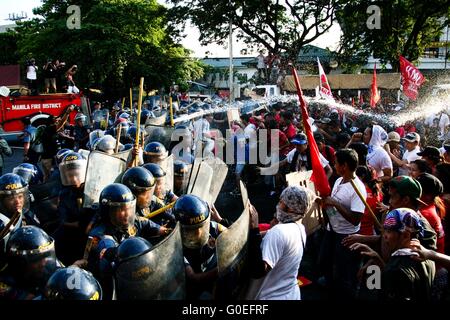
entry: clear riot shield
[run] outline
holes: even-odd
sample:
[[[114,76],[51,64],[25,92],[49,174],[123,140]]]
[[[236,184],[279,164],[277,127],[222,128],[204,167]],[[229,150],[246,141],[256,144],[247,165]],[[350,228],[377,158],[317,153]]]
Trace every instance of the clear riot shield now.
[[[248,283],[249,278],[248,269],[248,241],[250,217],[248,200],[240,217],[226,230],[220,234],[216,241],[216,245],[218,264],[218,269],[219,277],[216,283],[215,294],[215,298],[219,300],[235,300],[244,296]]]
[[[179,222],[170,235],[148,251],[136,257],[131,258],[119,263],[117,266],[114,278],[115,278],[116,295],[118,300],[181,300],[185,299],[185,270],[182,243]]]
[[[9,238],[12,233],[16,230],[21,227],[22,223],[22,214],[20,214],[16,222],[10,225],[7,231],[5,228],[9,225],[10,219],[6,216],[0,213],[0,268],[4,267],[3,266],[4,260],[2,263],[2,261],[5,257],[4,252],[5,254],[6,245]]]
[[[210,204],[214,204],[219,194],[227,175],[228,171],[228,167],[223,161],[218,158],[214,158],[210,159],[206,159],[205,161],[212,169],[214,175],[214,179],[212,179],[211,184],[209,190],[209,195],[208,199],[204,199]]]
[[[154,112],[155,116],[154,118],[149,118],[147,119],[145,124],[147,125],[158,126],[162,126],[165,124],[167,116],[167,111],[163,110],[164,111],[156,111]]]
[[[112,154],[112,156],[123,160],[127,163],[130,158],[130,154],[131,156],[132,149],[128,149],[130,150],[127,150]]]
[[[311,234],[318,230],[321,226],[322,218],[321,207],[315,202],[311,209],[305,215],[302,219],[302,223],[305,227],[307,235]],[[314,183],[310,179],[312,175],[312,171],[297,172],[294,172],[286,175],[286,180],[289,186],[296,185],[300,185],[305,187],[311,190],[316,194]]]
[[[98,203],[100,194],[104,187],[114,182],[118,175],[119,175],[126,170],[126,162],[123,160],[113,156],[98,151],[94,151],[89,154],[85,183],[83,208],[90,208],[94,203]]]
[[[161,167],[166,173],[165,181],[166,183],[166,190],[173,190],[174,175],[173,174],[174,168],[173,159],[173,155],[170,155],[163,160],[159,163],[158,163]]]
[[[150,142],[156,141],[162,143],[166,148],[168,151],[171,144],[172,134],[175,129],[174,127],[166,127],[150,125],[146,125],[145,128],[147,135],[145,139],[145,145]]]
[[[213,175],[214,173],[212,168],[204,161],[200,159],[196,159],[193,164],[192,169],[190,173],[190,177],[188,185],[188,194],[192,194],[197,196],[206,201],[208,201],[209,197],[210,188],[212,181]]]
[[[98,129],[91,132],[90,131],[89,138],[89,145],[92,151],[92,148],[93,150],[95,140],[100,138],[104,137],[105,133],[105,132],[99,129]]]

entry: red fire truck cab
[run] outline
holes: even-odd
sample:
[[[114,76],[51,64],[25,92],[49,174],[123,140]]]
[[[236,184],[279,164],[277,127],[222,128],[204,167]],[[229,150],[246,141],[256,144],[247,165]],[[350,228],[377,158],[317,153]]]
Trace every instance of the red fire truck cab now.
[[[90,120],[90,111],[89,100],[81,94],[74,94],[59,93],[55,94],[45,94],[34,96],[21,96],[17,97],[9,96],[8,97],[0,96],[0,124],[2,125],[4,132],[0,133],[6,140],[15,140],[18,135],[22,134],[24,127],[21,121],[24,117],[29,117],[32,124],[36,127],[44,123],[46,118],[50,115],[57,116],[62,115],[68,106],[75,105],[79,107],[79,111],[75,110],[70,114],[69,120],[71,124],[74,124],[74,117],[79,112],[84,113]]]

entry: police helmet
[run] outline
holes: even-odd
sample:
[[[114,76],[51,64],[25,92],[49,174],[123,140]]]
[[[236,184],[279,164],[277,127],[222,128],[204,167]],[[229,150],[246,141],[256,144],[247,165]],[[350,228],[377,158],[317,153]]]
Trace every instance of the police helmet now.
[[[149,190],[155,185],[155,179],[150,171],[149,171],[143,167],[134,167],[127,170],[122,177],[122,184],[123,184],[132,190],[133,193],[137,193]]]
[[[98,150],[109,154],[114,153],[114,151],[116,144],[116,139],[110,135],[106,135],[100,139],[96,145],[96,150]]]
[[[119,117],[120,118],[128,120],[130,117],[130,115],[126,112],[124,112],[120,114]]]
[[[35,185],[41,183],[43,179],[43,175],[41,170],[36,166],[32,164],[28,163],[23,163],[13,168],[13,173],[18,175],[22,177],[28,185]]]
[[[8,262],[8,267],[10,268],[12,275],[19,283],[28,287],[33,286],[43,287],[49,278],[57,268],[57,261],[55,251],[54,240],[43,230],[35,226],[23,226],[12,233],[6,245],[6,251]]]
[[[55,156],[56,164],[58,165],[60,164],[64,157],[67,153],[73,151],[67,148],[63,148],[58,151]]]
[[[184,247],[192,249],[199,249],[207,243],[209,238],[210,219],[209,208],[205,201],[194,195],[188,194],[180,197],[176,202],[173,211],[176,218],[180,223],[180,227],[182,242]]]
[[[28,185],[26,181],[19,175],[14,173],[9,173],[2,175],[0,178],[0,195],[8,195],[20,193],[24,192],[28,189]]]
[[[82,120],[84,122],[87,117],[87,116],[82,113],[77,113],[74,119],[75,121]]]
[[[188,165],[183,161],[179,160],[175,160],[174,163],[174,175],[177,176],[183,176],[187,174],[189,170],[188,169]]]
[[[12,173],[8,173],[0,176],[0,212],[10,218],[15,213],[18,211],[22,212],[27,212],[29,208],[29,198],[28,185],[26,181],[20,176],[16,174]],[[23,199],[18,202],[6,201],[12,197],[17,195],[23,195]]]
[[[180,197],[176,202],[174,208],[174,213],[177,220],[183,225],[194,225],[201,224],[209,218],[209,210],[208,206],[205,201],[198,197],[194,195],[188,194]]]
[[[132,258],[139,256],[152,249],[151,243],[145,239],[140,237],[132,237],[125,240],[119,245],[117,253],[118,261],[119,263]]]
[[[87,166],[87,161],[80,153],[74,152],[69,152],[64,155],[63,159],[59,165],[61,181],[64,186],[78,186],[85,182],[85,178]]]
[[[121,151],[125,151],[129,150],[133,148],[133,144],[132,143],[128,143],[121,146],[123,147],[119,150]]]
[[[147,163],[142,166],[142,167],[148,170],[152,174],[154,178],[158,179],[166,176],[166,172],[162,169],[160,165],[153,163]]]
[[[128,187],[119,183],[113,183],[105,187],[102,191],[99,198],[100,216],[110,222],[115,226],[119,228],[126,229],[134,223],[136,203],[136,198]],[[125,209],[127,213],[122,219],[115,214],[121,211]]]
[[[159,156],[164,155],[167,151],[165,147],[162,143],[154,141],[147,144],[144,149],[144,154]]]
[[[59,269],[49,278],[44,291],[44,297],[49,300],[102,300],[102,290],[99,283],[90,272],[87,271],[75,266],[70,266],[68,267]]]

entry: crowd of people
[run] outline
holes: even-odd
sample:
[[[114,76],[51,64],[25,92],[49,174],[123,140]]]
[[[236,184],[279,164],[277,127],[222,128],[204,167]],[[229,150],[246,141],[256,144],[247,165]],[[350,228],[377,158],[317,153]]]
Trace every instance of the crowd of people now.
[[[185,191],[190,168],[196,158],[215,158],[220,141],[212,128],[232,130],[226,143],[234,143],[232,166],[237,188],[230,195],[239,197],[241,180],[250,188],[257,182],[266,184],[268,196],[279,200],[268,231],[261,226],[261,216],[251,203],[248,208],[250,219],[248,243],[249,278],[260,279],[248,298],[301,300],[297,278],[302,261],[314,239],[320,236],[316,265],[317,279],[331,299],[363,299],[368,296],[382,300],[440,300],[446,297],[448,286],[449,246],[447,234],[450,226],[446,213],[450,206],[449,163],[450,141],[445,141],[448,125],[435,138],[441,142],[441,149],[428,144],[435,121],[423,128],[386,126],[367,119],[352,119],[336,109],[310,108],[310,121],[314,130],[314,138],[320,152],[320,161],[332,190],[330,195],[318,195],[307,187],[286,184],[286,174],[312,170],[311,149],[297,105],[280,102],[249,114],[241,114],[239,120],[227,122],[225,115],[205,114],[177,126],[177,142],[165,145],[149,136],[136,141],[138,127],[145,133],[146,122],[155,115],[145,107],[139,120],[115,106],[106,112],[97,102],[91,116],[77,111],[74,126],[68,122],[69,114],[76,109],[71,105],[60,117],[50,117],[43,127],[35,128],[24,118],[24,162],[0,177],[1,234],[2,246],[0,281],[0,299],[61,299],[164,298],[210,299],[214,297],[214,286],[219,277],[215,239],[234,222],[219,214],[214,205]],[[142,257],[156,245],[173,234],[178,221],[180,227],[186,289],[180,295],[177,270],[173,269],[173,278],[161,292],[153,292],[142,277],[142,288],[127,288],[128,277],[139,277],[143,269],[121,272],[125,262]],[[97,204],[84,207],[88,163],[87,156],[95,150],[108,155],[126,154],[127,169],[102,189]],[[323,229],[308,236],[301,219],[316,205],[322,206]],[[84,285],[76,289],[67,288],[67,278],[74,272],[78,273]],[[368,285],[373,265],[380,269],[380,285],[374,289]],[[270,164],[255,156],[264,143],[268,144]],[[165,261],[175,267],[176,250]],[[168,167],[168,155],[175,157],[173,167]],[[173,189],[168,188],[166,179],[173,176]],[[42,196],[42,186],[51,188]],[[154,211],[164,212],[153,216]]]
[[[73,77],[77,70],[77,65],[73,65],[69,68],[66,67],[66,63],[57,59],[48,59],[46,63],[43,66],[41,72],[39,69],[34,58],[30,58],[26,64],[26,79],[30,95],[35,95],[39,94],[39,88],[43,86],[43,93],[55,93],[59,92],[78,93],[79,91],[75,84]]]

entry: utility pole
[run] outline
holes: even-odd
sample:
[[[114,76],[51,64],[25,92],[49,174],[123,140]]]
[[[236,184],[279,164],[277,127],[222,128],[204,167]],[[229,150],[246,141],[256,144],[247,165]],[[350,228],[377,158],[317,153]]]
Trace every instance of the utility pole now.
[[[231,0],[229,2],[230,10],[229,31],[229,88],[230,98],[229,100],[230,104],[234,102],[234,95],[233,76],[233,46],[232,37],[233,29],[232,31],[233,22],[232,24],[231,5]]]

